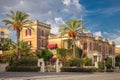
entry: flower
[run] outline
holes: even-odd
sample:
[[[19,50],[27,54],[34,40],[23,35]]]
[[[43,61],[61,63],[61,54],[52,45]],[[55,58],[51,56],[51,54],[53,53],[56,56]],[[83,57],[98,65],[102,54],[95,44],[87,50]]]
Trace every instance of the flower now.
[[[52,62],[56,62],[57,58],[52,57],[52,59],[51,57],[49,61]]]

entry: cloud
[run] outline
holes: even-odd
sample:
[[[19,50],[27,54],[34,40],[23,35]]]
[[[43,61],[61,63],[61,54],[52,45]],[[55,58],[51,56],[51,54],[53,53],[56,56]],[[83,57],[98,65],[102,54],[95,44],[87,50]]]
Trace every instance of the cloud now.
[[[120,37],[118,37],[112,40],[113,41],[114,41],[116,45],[120,45]]]
[[[37,19],[38,20],[42,22],[43,22],[47,23],[46,22],[51,24],[51,32],[57,34],[58,34],[58,30],[60,25],[65,22],[69,20],[69,19],[74,17],[80,19],[80,15],[84,12],[84,6],[78,1],[80,0],[11,0],[13,1],[9,0],[5,0],[7,1],[0,0],[0,9],[2,12],[0,14],[1,19],[0,20],[2,20],[8,17],[4,14],[9,13],[10,10],[17,11],[17,10],[28,13],[30,15],[30,19],[35,20]],[[15,33],[14,32],[10,32],[10,37],[14,39],[16,38],[12,36],[15,35]]]
[[[109,7],[105,8],[102,8],[94,10],[89,11],[91,10],[85,10],[85,11],[87,15],[86,16],[92,15],[96,15],[109,16],[107,17],[114,15],[115,15],[115,14],[120,12],[120,8],[118,7]]]
[[[119,12],[120,12],[120,8],[118,7],[108,7],[110,8],[105,8],[100,10],[101,15],[102,14],[105,14],[111,16],[109,15],[113,15]]]
[[[102,37],[102,32],[100,31],[96,32],[93,33],[94,36],[98,36]]]
[[[51,24],[52,29],[51,27],[51,33],[58,34],[59,33],[58,29],[59,31],[59,26],[64,23],[64,20],[60,17],[55,17],[54,20],[50,20],[45,23]]]
[[[71,2],[71,0],[63,0],[63,5],[64,3],[67,7]]]

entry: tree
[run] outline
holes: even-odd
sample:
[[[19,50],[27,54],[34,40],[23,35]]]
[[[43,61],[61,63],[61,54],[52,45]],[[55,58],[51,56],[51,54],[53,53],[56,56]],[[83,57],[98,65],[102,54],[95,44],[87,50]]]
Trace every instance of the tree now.
[[[26,56],[30,54],[31,48],[31,44],[30,46],[27,42],[21,41],[19,43],[19,48],[20,56]]]
[[[29,28],[33,28],[30,26],[32,23],[29,19],[28,21],[29,15],[28,14],[18,11],[14,12],[12,11],[11,10],[9,14],[6,15],[11,19],[7,20],[8,19],[2,21],[6,24],[4,25],[6,25],[10,26],[8,28],[12,27],[15,31],[16,33],[17,42],[16,40],[17,44],[16,49],[16,59],[20,58],[19,55],[18,46],[20,45],[18,44],[20,40],[20,31],[24,28],[22,27]]]
[[[65,60],[67,56],[67,49],[61,48],[57,48],[57,57],[64,63]]]
[[[47,48],[46,50],[42,50],[42,52],[37,51],[37,54],[38,58],[43,58],[46,64],[47,64],[47,63],[50,59],[51,58],[53,57],[52,51],[51,53]]]
[[[105,64],[108,70],[109,69],[112,67],[112,58],[108,57],[106,59],[106,63]]]
[[[4,51],[9,50],[10,50],[11,47],[14,42],[10,39],[9,38],[5,38],[2,44],[0,44],[0,49]]]
[[[73,46],[73,56],[75,59],[75,42],[77,34],[86,30],[85,28],[81,27],[81,26],[83,22],[80,20],[75,19],[71,19],[67,22],[66,22],[60,26],[59,31],[61,34],[61,35],[68,34],[68,36],[72,38]]]

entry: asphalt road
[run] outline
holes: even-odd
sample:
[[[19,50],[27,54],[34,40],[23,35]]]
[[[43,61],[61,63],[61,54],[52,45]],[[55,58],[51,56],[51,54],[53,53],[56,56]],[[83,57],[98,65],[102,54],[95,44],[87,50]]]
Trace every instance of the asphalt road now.
[[[2,72],[4,73],[0,73],[0,80],[120,80],[120,73],[111,72],[109,73],[104,72],[102,73],[62,73],[64,72],[58,73],[52,73],[54,72],[50,73],[46,73],[34,72]]]

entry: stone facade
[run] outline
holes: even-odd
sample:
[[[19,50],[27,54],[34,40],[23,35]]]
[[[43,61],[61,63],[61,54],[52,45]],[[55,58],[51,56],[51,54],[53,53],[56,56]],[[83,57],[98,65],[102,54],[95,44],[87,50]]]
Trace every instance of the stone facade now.
[[[46,49],[48,42],[48,37],[50,32],[50,28],[51,29],[49,24],[47,24],[40,22],[37,20],[33,21],[34,23],[35,24],[31,27],[34,29],[30,29],[24,28],[21,32],[21,34],[20,39],[24,41],[27,41],[29,45],[30,43],[32,46],[32,50],[39,50]]]
[[[117,45],[115,48],[115,53],[116,55],[120,55],[120,45]]]
[[[76,42],[75,42],[77,46],[78,47],[82,49],[84,54],[85,54],[90,58],[92,58],[92,61],[94,64],[100,61],[102,61],[107,57],[109,57],[107,56],[111,57],[113,62],[112,63],[114,68],[115,66],[115,43],[113,42],[111,42],[106,39],[104,39],[100,37],[95,37],[91,34],[93,33],[81,33],[83,34],[78,34],[80,35],[76,38]],[[68,40],[70,40],[70,38],[66,35],[62,36],[62,37],[58,35],[52,35],[54,34],[50,35],[48,41],[49,39],[49,44],[58,44],[56,45],[60,48],[64,48],[69,49],[67,48],[72,48],[72,44],[71,46]],[[97,68],[97,65],[96,66]]]
[[[4,42],[4,39],[7,38],[8,38],[9,32],[10,31],[6,28],[0,28],[0,48]],[[2,54],[2,51],[0,51],[0,54]]]

